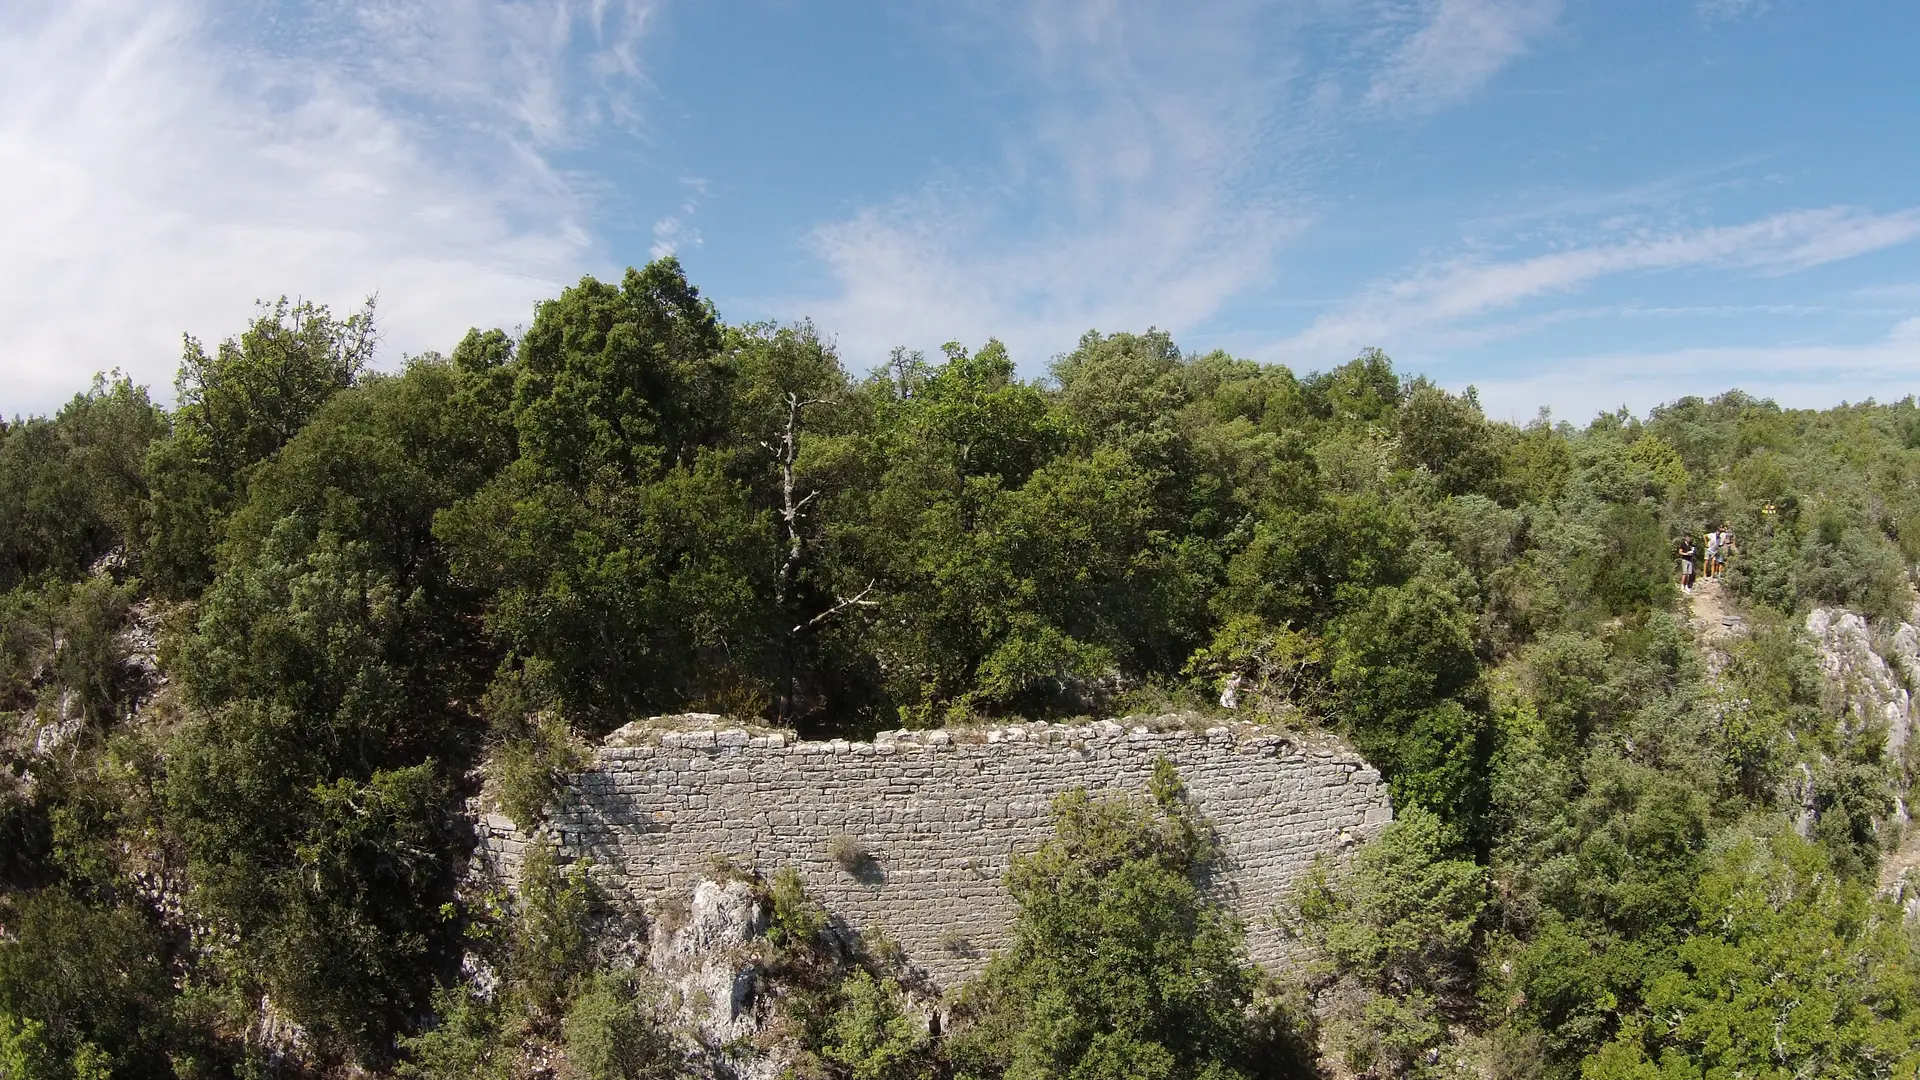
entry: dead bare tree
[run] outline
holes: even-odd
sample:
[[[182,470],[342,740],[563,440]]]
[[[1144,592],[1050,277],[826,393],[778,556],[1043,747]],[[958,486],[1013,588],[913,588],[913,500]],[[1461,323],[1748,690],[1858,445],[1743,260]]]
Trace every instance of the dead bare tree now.
[[[803,556],[804,540],[800,525],[806,508],[820,492],[814,491],[796,499],[796,464],[802,411],[809,406],[827,403],[822,399],[804,399],[790,391],[785,398],[787,413],[783,432],[772,442],[763,441],[761,445],[773,455],[780,470],[782,501],[780,515],[787,537],[786,554],[778,569],[775,586],[776,603],[783,608],[788,604],[792,582]]]
[[[780,504],[778,512],[785,534],[784,552],[776,572],[775,597],[777,608],[783,612],[790,610],[795,582],[806,553],[807,540],[803,526],[809,505],[821,494],[818,490],[801,493],[796,468],[803,413],[808,407],[831,403],[827,398],[803,398],[790,391],[785,396],[786,415],[783,428],[775,438],[760,443],[773,457],[780,472]],[[877,583],[871,580],[858,594],[838,598],[824,610],[791,626],[783,648],[787,658],[787,687],[779,706],[782,714],[791,709],[795,692],[793,662],[796,637],[819,626],[849,608],[878,606],[869,598]]]

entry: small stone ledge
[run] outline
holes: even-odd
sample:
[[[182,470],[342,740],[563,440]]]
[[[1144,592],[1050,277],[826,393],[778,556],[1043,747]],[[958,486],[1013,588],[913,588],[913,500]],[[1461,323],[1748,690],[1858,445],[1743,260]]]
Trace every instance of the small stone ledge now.
[[[751,726],[690,726],[724,720],[719,715],[694,713],[652,718],[627,724],[607,737],[595,755],[603,761],[636,760],[635,751],[650,748],[705,751],[786,750],[794,753],[868,756],[923,749],[951,749],[960,747],[1028,744],[1082,748],[1098,745],[1111,748],[1177,746],[1192,743],[1239,747],[1243,752],[1271,756],[1278,754],[1332,760],[1352,755],[1331,736],[1319,732],[1276,734],[1253,724],[1203,726],[1197,714],[1166,714],[1152,718],[1128,717],[1129,724],[1107,719],[1084,724],[1038,722],[931,729],[880,730],[869,743],[838,738],[821,741],[802,740],[792,730]]]

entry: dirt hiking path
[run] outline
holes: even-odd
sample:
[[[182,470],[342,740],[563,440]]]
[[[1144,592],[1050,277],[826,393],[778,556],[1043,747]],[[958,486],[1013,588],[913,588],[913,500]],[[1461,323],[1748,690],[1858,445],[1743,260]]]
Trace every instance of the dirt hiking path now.
[[[1745,628],[1745,619],[1735,611],[1733,603],[1719,578],[1703,578],[1697,580],[1692,594],[1688,596],[1690,614],[1696,635],[1711,647],[1716,647],[1720,640]]]

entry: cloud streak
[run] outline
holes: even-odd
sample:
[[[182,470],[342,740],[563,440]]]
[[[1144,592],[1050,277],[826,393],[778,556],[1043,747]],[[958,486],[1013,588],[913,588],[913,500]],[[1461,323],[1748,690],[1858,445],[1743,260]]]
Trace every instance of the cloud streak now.
[[[193,0],[82,0],[74,4],[0,8],[0,247],[0,319],[13,333],[0,369],[5,413],[51,408],[98,370],[119,366],[163,393],[170,384],[182,330],[213,338],[239,330],[257,296],[284,291],[342,306],[379,293],[387,355],[450,346],[466,326],[522,319],[554,285],[604,260],[588,224],[592,191],[553,164],[553,148],[576,144],[599,124],[632,115],[633,50],[644,27],[644,8],[552,2],[492,6],[470,3],[321,6],[300,24],[243,24]]]
[[[1695,7],[1698,14],[1709,22],[1729,22],[1764,14],[1770,6],[1769,0],[1697,0]]]
[[[834,287],[827,296],[791,299],[780,306],[810,312],[838,331],[843,350],[855,363],[880,359],[892,344],[1001,336],[1029,368],[1095,325],[1191,326],[1213,315],[1228,298],[1268,274],[1274,255],[1303,222],[1304,211],[1250,176],[1277,142],[1273,111],[1291,76],[1285,61],[1260,49],[1259,4],[1227,4],[1202,21],[1175,4],[1045,4],[977,12],[1023,51],[1019,71],[1036,98],[1027,122],[1005,146],[998,170],[942,174],[917,191],[815,228],[808,239]]]
[[[1560,0],[1439,0],[1431,5],[1427,19],[1392,52],[1366,94],[1368,105],[1399,111],[1430,112],[1463,99],[1484,86],[1501,69],[1525,52],[1532,41],[1552,28],[1559,16]]]
[[[1302,332],[1266,350],[1278,359],[1317,361],[1367,345],[1390,345],[1395,339],[1430,330],[1458,330],[1477,317],[1545,296],[1569,294],[1606,276],[1707,266],[1778,276],[1920,239],[1920,208],[1879,215],[1846,206],[1780,213],[1746,224],[1635,236],[1627,240],[1596,244],[1501,262],[1461,259],[1447,261],[1377,285],[1354,302],[1315,321]]]
[[[1476,388],[1490,417],[1526,421],[1544,403],[1565,419],[1583,422],[1597,412],[1623,405],[1638,413],[1688,394],[1699,394],[1703,382],[1720,390],[1734,388],[1793,407],[1825,408],[1842,401],[1893,400],[1914,394],[1913,372],[1920,367],[1920,318],[1903,320],[1880,340],[1859,344],[1817,344],[1750,347],[1721,346],[1563,357],[1541,362],[1525,377],[1480,381]]]
[[[1015,55],[1011,81],[1033,99],[1028,122],[1008,135],[998,170],[940,173],[919,190],[817,226],[807,240],[827,273],[824,295],[786,298],[770,306],[809,313],[836,330],[849,357],[876,361],[892,344],[1002,336],[1029,371],[1091,327],[1156,325],[1180,333],[1204,326],[1231,303],[1273,282],[1283,252],[1317,216],[1324,198],[1316,175],[1354,129],[1392,113],[1428,112],[1471,95],[1554,24],[1560,0],[1369,0],[1357,5],[1310,4],[1283,9],[1242,0],[1209,6],[1203,19],[1181,3],[1042,2],[964,4],[960,38],[978,41],[986,25],[996,63]],[[1345,89],[1356,49],[1369,83]]]

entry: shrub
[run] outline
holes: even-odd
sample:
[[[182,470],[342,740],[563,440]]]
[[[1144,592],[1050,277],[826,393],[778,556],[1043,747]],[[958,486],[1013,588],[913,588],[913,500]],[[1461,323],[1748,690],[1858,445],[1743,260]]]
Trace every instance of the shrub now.
[[[849,874],[858,875],[867,869],[871,861],[871,854],[860,840],[846,833],[834,834],[829,843],[828,853],[833,862]]]
[[[775,875],[770,892],[771,909],[767,937],[779,954],[790,959],[817,946],[828,925],[826,913],[806,895],[797,871],[790,867],[783,867]]]
[[[523,832],[530,832],[554,800],[569,773],[579,771],[586,763],[586,755],[577,744],[564,720],[548,712],[540,716],[524,731],[502,741],[488,763],[488,773],[495,786],[497,801],[502,812]]]
[[[31,1019],[21,1019],[0,1011],[0,1075],[13,1080],[64,1080],[65,1071],[54,1048],[47,1042],[45,1025]]]
[[[1249,712],[1270,714],[1297,711],[1311,715],[1319,711],[1325,691],[1322,643],[1310,635],[1287,627],[1273,627],[1256,614],[1238,614],[1225,620],[1208,647],[1196,651],[1186,664],[1185,675],[1209,692],[1217,693],[1223,678],[1237,674],[1245,680],[1240,692]]]
[[[593,977],[576,997],[565,1020],[566,1078],[573,1080],[661,1080],[678,1075],[673,1037],[661,1020],[656,999],[649,988],[630,975],[602,973]]]
[[[436,992],[433,1004],[438,1023],[422,1033],[400,1039],[400,1046],[408,1058],[395,1071],[404,1080],[505,1080],[512,1075],[513,1048],[502,1039],[499,1002],[480,999],[464,986],[447,986]]]
[[[584,864],[561,869],[549,845],[529,844],[523,868],[520,901],[511,932],[510,974],[517,988],[535,1009],[550,1014],[557,1013],[569,998],[574,981],[591,966],[592,923],[600,896]]]
[[[1317,862],[1295,901],[1297,924],[1321,957],[1316,974],[1322,981],[1345,983],[1334,993],[1330,1035],[1353,1069],[1400,1074],[1443,1036],[1444,995],[1463,995],[1472,970],[1469,948],[1486,899],[1486,871],[1469,861],[1447,858],[1443,826],[1433,814],[1412,806],[1377,839],[1362,849],[1349,872],[1339,875],[1326,861]]]
[[[837,988],[835,1008],[815,1021],[806,1037],[810,1052],[835,1076],[858,1080],[899,1080],[930,1075],[928,1055],[930,1041],[926,1032],[906,1016],[899,1003],[900,987],[892,979],[880,979],[865,970],[857,970]]]
[[[1180,796],[1168,766],[1158,771],[1155,800],[1093,799],[1082,790],[1062,795],[1054,804],[1055,837],[1036,853],[1016,860],[1007,881],[1019,907],[1011,944],[962,995],[958,1012],[965,1025],[948,1044],[959,1075],[1024,1077],[1251,1076],[1265,1056],[1248,1021],[1256,978],[1243,953],[1242,931],[1198,886],[1212,852],[1208,831]]]
[[[1903,1075],[1920,1064],[1920,988],[1914,946],[1897,910],[1875,902],[1868,886],[1835,876],[1819,848],[1785,831],[1769,838],[1742,838],[1717,854],[1691,897],[1700,929],[1678,946],[1679,964],[1649,980],[1644,1005],[1623,1021],[1617,1038],[1586,1060],[1582,1074],[1595,1080],[1624,1080],[1672,1071],[1669,1064],[1689,1063],[1691,1075]]]
[[[102,908],[89,903],[56,886],[24,898],[7,915],[8,938],[0,939],[0,1016],[14,1019],[12,1032],[0,1040],[0,1062],[9,1054],[25,1062],[50,1053],[72,1065],[92,1062],[131,1076],[159,1075],[168,1062],[169,1010],[172,986],[163,943],[142,913],[128,907]]]

